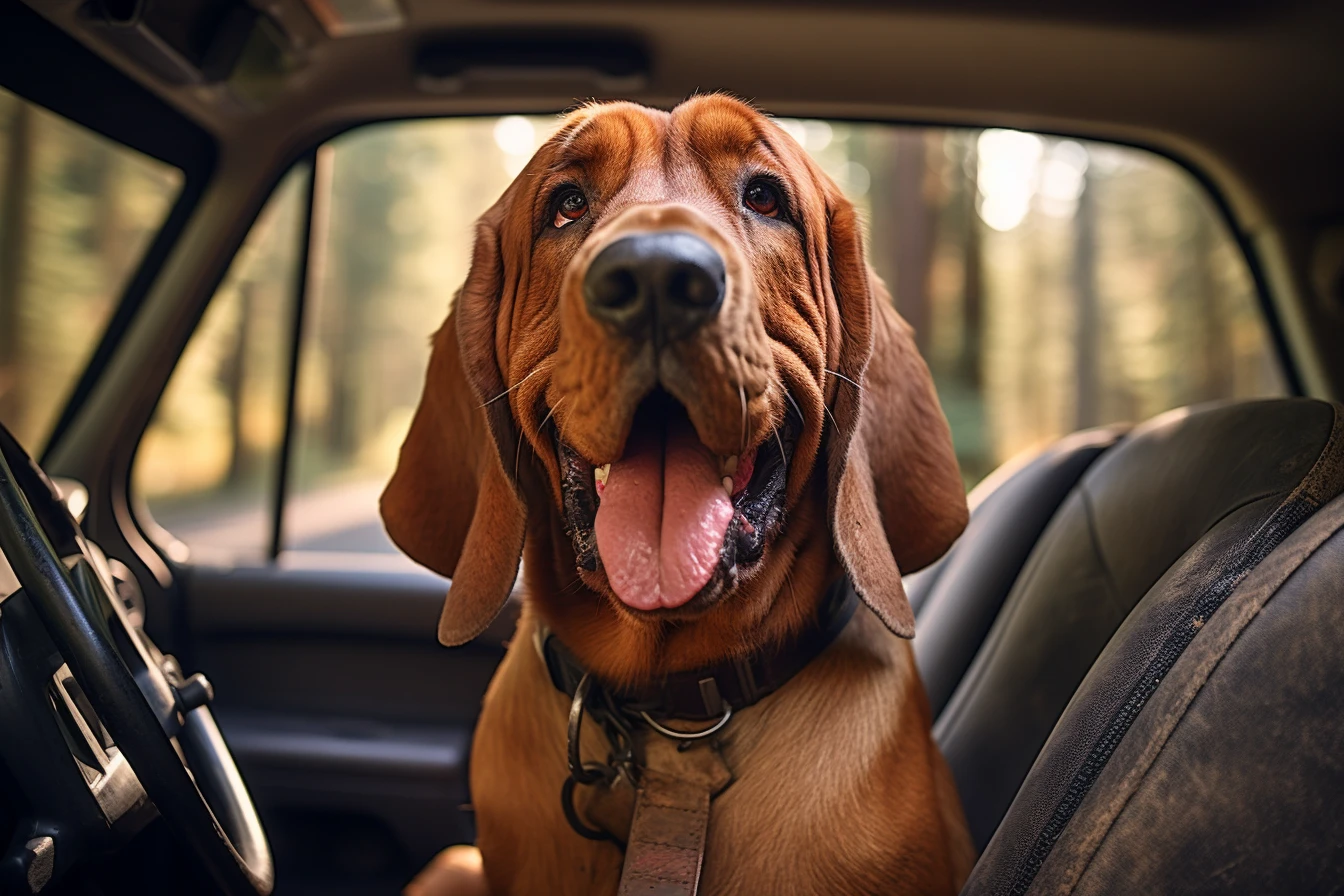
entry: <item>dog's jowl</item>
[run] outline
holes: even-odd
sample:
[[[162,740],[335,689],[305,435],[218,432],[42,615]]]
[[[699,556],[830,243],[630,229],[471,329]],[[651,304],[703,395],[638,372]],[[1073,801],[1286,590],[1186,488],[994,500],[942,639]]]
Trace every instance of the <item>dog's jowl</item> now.
[[[390,535],[412,558],[453,579],[438,636],[454,645],[478,636],[501,609],[523,564],[525,601],[519,628],[485,698],[472,753],[471,784],[480,860],[459,850],[426,871],[413,886],[422,892],[799,894],[956,892],[974,859],[954,785],[930,735],[930,716],[908,643],[915,624],[900,578],[942,555],[968,518],[947,425],[910,332],[866,263],[857,214],[837,187],[787,134],[754,108],[724,96],[699,96],[665,112],[625,103],[589,105],[571,114],[479,223],[470,274],[435,342],[423,395],[381,508]]]

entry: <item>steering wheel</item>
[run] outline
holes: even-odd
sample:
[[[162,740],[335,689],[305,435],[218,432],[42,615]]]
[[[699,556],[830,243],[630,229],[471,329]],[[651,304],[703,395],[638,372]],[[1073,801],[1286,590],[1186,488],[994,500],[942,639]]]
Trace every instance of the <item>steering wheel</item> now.
[[[129,762],[131,787],[136,779],[165,820],[228,896],[267,896],[273,887],[273,868],[269,846],[249,794],[207,705],[214,694],[207,680],[199,674],[185,678],[172,657],[163,655],[129,617],[101,551],[86,540],[52,483],[4,427],[0,425],[0,547],[54,645],[108,736],[104,754]],[[32,683],[47,694],[50,679]]]

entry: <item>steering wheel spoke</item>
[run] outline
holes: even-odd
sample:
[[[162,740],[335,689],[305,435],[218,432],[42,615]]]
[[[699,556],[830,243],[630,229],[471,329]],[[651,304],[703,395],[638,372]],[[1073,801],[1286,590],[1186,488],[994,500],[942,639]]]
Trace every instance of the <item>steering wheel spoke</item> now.
[[[173,686],[162,668],[162,655],[141,629],[132,624],[114,585],[100,569],[101,551],[81,539],[84,552],[66,561],[74,583],[90,614],[90,621],[99,629],[133,677],[145,701],[153,712],[166,736],[175,737],[181,727],[181,719]]]

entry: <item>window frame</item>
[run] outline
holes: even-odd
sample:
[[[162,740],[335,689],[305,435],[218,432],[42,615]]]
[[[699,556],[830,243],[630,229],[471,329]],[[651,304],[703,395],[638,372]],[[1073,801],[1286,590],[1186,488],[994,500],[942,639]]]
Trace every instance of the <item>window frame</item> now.
[[[307,165],[306,202],[301,210],[300,251],[296,268],[297,282],[294,289],[285,383],[283,429],[276,461],[275,492],[271,509],[271,526],[267,557],[272,564],[278,559],[283,549],[284,508],[289,489],[296,419],[297,392],[310,283],[315,268],[313,252],[315,244],[325,240],[330,193],[332,148],[325,141],[307,153],[297,165]]]
[[[299,253],[294,270],[293,304],[289,310],[289,337],[282,341],[282,368],[286,379],[283,385],[283,430],[275,458],[267,461],[275,465],[273,494],[263,508],[268,513],[262,557],[267,564],[274,564],[280,553],[276,547],[282,543],[283,507],[288,488],[288,474],[293,436],[301,346],[310,277],[318,163],[325,141],[290,158],[269,181],[259,200],[255,202],[232,246],[227,260],[207,285],[208,295],[198,308],[194,308],[190,331],[181,345],[167,375],[156,393],[145,395],[151,409],[144,417],[143,424],[132,429],[125,437],[130,447],[123,465],[114,470],[117,480],[122,483],[135,527],[146,535],[155,552],[168,564],[179,563],[167,545],[182,543],[155,520],[144,497],[134,487],[135,462],[145,436],[182,360],[224,284],[247,240],[282,185],[296,171],[303,175],[303,201],[299,211],[300,225],[293,237],[298,241]]]

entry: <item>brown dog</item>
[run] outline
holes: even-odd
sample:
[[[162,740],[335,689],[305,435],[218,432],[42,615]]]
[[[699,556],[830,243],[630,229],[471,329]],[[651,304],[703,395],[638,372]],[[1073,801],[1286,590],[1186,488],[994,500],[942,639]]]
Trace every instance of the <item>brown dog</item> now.
[[[908,328],[865,262],[857,214],[835,185],[783,130],[742,102],[713,94],[694,98],[667,112],[624,103],[590,105],[573,113],[480,222],[469,277],[434,345],[425,391],[381,506],[388,532],[412,558],[453,579],[438,631],[445,645],[476,637],[501,609],[523,564],[527,599],[516,636],[486,695],[474,741],[471,780],[484,873],[494,893],[615,893],[623,864],[620,846],[578,837],[561,811],[569,697],[555,689],[532,636],[544,624],[599,682],[624,689],[798,639],[814,625],[829,584],[846,573],[864,604],[828,649],[772,695],[735,713],[716,741],[734,782],[712,801],[702,893],[955,893],[974,859],[954,785],[930,734],[930,716],[908,643],[915,623],[900,578],[940,556],[963,528],[968,514],[947,425]],[[582,733],[585,758],[608,753],[600,729],[590,723]]]

